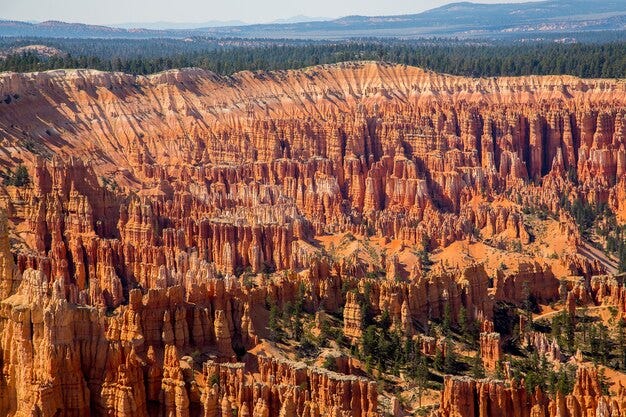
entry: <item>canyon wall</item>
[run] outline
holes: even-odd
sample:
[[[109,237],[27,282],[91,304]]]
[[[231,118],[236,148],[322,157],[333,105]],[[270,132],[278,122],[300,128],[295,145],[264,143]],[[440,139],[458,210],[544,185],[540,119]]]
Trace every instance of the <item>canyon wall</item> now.
[[[574,387],[572,393],[565,395],[559,392],[551,399],[538,387],[534,392],[529,392],[522,386],[514,381],[502,381],[486,379],[482,380],[475,380],[465,377],[447,377],[442,392],[441,407],[435,415],[443,417],[475,417],[508,416],[517,417],[540,416],[552,417],[561,416],[579,417],[588,416],[609,416],[622,415],[626,404],[624,387],[620,385],[615,396],[604,395],[599,382],[597,369],[589,367],[580,367],[577,372]]]
[[[473,225],[496,233],[506,229],[512,237],[528,240],[518,214],[507,209],[469,208],[467,203],[476,195],[490,196],[548,176],[575,176],[594,203],[606,202],[619,212],[623,211],[621,195],[626,169],[624,114],[626,82],[609,80],[583,80],[568,76],[474,79],[440,75],[414,68],[375,63],[352,63],[293,71],[266,73],[245,72],[224,78],[198,69],[177,70],[146,77],[82,70],[24,74],[3,74],[0,78],[0,96],[18,97],[0,105],[0,129],[6,142],[0,161],[9,166],[20,160],[34,161],[35,155],[85,158],[105,178],[125,188],[174,199],[176,193],[190,193],[194,200],[241,206],[282,203],[306,216],[317,233],[359,227],[417,242],[425,238],[444,245],[467,235]],[[548,199],[552,205],[559,203],[551,179],[549,190],[515,191],[520,199]]]
[[[626,183],[626,82],[554,77],[473,79],[440,75],[414,68],[375,63],[351,63],[272,73],[240,73],[228,78],[195,69],[171,71],[147,77],[82,70],[24,74],[0,73],[0,102],[0,163],[9,170],[24,162],[31,178],[29,185],[0,187],[0,366],[0,414],[11,416],[246,416],[339,416],[372,417],[382,413],[377,384],[360,376],[340,374],[254,351],[268,338],[269,304],[282,308],[300,301],[306,314],[325,312],[341,316],[344,335],[356,346],[362,333],[364,300],[375,316],[387,311],[394,326],[406,338],[449,313],[455,322],[462,311],[479,322],[492,320],[495,302],[522,303],[529,294],[544,304],[560,299],[560,282],[548,263],[533,259],[490,276],[483,261],[464,265],[431,264],[418,251],[430,252],[480,238],[508,250],[534,241],[522,207],[543,207],[559,215],[559,225],[574,252],[581,238],[574,222],[560,207],[561,200],[580,197],[623,214]],[[470,415],[464,405],[491,394],[524,411],[531,394],[499,384],[446,379],[441,415]],[[591,283],[591,289],[574,288],[577,298],[624,305],[621,285],[590,276],[606,272],[603,265],[572,255],[567,269]],[[346,255],[321,244],[322,239],[334,234],[400,242],[409,259],[366,248]],[[500,339],[490,330],[479,339],[488,371],[495,371],[501,358]],[[495,408],[482,416],[500,415]]]

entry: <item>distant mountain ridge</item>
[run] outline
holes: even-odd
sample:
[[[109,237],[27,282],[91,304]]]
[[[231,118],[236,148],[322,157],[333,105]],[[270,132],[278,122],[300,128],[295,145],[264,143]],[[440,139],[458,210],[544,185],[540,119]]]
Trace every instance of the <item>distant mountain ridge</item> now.
[[[417,37],[440,36],[473,37],[483,36],[496,37],[510,37],[553,33],[591,31],[626,30],[626,0],[614,0],[595,2],[580,0],[547,0],[536,2],[496,4],[485,4],[466,2],[450,4],[416,14],[388,16],[348,16],[333,20],[307,21],[292,23],[276,23],[245,25],[216,26],[199,28],[177,28],[164,30],[147,28],[127,28],[49,21],[36,24],[16,21],[0,21],[0,36],[69,37],[92,38],[136,38],[201,36],[259,38],[339,39],[361,37]]]
[[[0,21],[0,36],[14,37],[18,36],[49,37],[106,38],[115,38],[136,37],[135,34],[143,33],[149,35],[156,37],[164,31],[159,31],[144,29],[128,29],[78,23],[70,23],[51,20],[38,23],[33,23],[18,21],[3,21]]]
[[[236,20],[222,21],[215,20],[202,23],[180,22],[159,21],[138,23],[133,22],[122,23],[107,25],[114,28],[131,29],[141,28],[151,30],[188,30],[195,29],[199,27],[214,27],[237,26],[247,25],[248,23],[242,21]]]

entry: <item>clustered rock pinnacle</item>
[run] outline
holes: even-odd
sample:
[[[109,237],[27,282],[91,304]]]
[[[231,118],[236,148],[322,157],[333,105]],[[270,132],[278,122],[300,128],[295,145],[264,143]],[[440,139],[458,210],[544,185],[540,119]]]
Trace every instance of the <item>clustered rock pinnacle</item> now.
[[[427,266],[420,259],[408,268],[399,257],[385,256],[377,263],[320,252],[316,238],[341,234],[373,237],[413,246],[427,244],[431,250],[480,237],[525,245],[533,240],[520,206],[540,206],[559,214],[559,226],[574,251],[582,238],[572,218],[559,207],[559,198],[573,175],[590,202],[607,204],[624,222],[626,213],[626,83],[618,81],[549,77],[474,79],[438,75],[413,68],[369,63],[270,73],[241,73],[226,79],[198,70],[181,70],[145,77],[87,71],[57,71],[33,74],[0,74],[0,96],[13,93],[21,98],[0,105],[1,161],[7,167],[24,160],[31,179],[29,186],[0,188],[0,415],[20,417],[139,416],[225,416],[372,417],[381,415],[377,383],[358,374],[348,362],[334,372],[253,350],[267,337],[267,302],[292,306],[303,287],[303,308],[322,323],[325,313],[342,314],[344,336],[357,346],[363,333],[363,310],[356,293],[368,285],[369,304],[374,314],[389,313],[393,328],[412,338],[420,325],[445,316],[444,301],[455,318],[462,310],[483,324],[479,342],[485,369],[494,373],[502,359],[501,339],[493,328],[493,308],[496,301],[522,302],[528,291],[542,303],[560,299],[561,282],[541,258],[489,276],[485,264]],[[594,369],[580,368],[573,394],[553,398],[504,381],[446,377],[437,416],[550,416],[622,415],[626,412],[623,388],[614,398],[601,394]],[[566,260],[567,271],[583,279],[569,291],[567,302],[617,305],[621,317],[626,314],[624,287],[599,263],[574,254]],[[559,345],[537,333],[525,341],[554,361],[561,360]],[[443,347],[424,336],[422,352],[430,354]]]

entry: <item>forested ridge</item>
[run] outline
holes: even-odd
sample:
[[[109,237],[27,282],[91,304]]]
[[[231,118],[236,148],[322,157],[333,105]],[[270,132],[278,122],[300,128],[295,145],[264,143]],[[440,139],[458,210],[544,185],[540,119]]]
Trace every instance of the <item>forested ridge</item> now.
[[[346,61],[377,60],[420,67],[439,72],[465,76],[509,76],[566,74],[587,78],[626,78],[626,42],[616,41],[605,43],[566,43],[544,42],[507,44],[467,43],[431,40],[427,42],[393,41],[355,41],[325,42],[250,40],[158,40],[53,40],[43,43],[68,52],[65,56],[43,57],[33,52],[10,54],[0,61],[0,71],[30,72],[64,68],[87,68],[108,71],[121,71],[134,74],[149,74],[175,68],[198,67],[224,75],[244,70],[270,70],[293,69],[322,64],[328,64]]]

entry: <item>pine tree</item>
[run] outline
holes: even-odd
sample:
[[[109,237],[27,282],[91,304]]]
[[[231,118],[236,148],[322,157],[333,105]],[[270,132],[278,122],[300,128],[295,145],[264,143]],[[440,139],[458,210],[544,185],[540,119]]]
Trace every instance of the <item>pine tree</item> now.
[[[485,372],[482,360],[480,353],[480,351],[477,351],[476,354],[472,360],[471,373],[472,377],[476,379],[480,379],[485,377]]]
[[[450,339],[445,339],[445,354],[444,358],[443,369],[446,374],[455,374],[457,371],[458,362],[457,355],[454,349],[454,345]]]
[[[626,333],[625,329],[626,325],[626,320],[622,319],[618,322],[618,329],[617,342],[619,347],[619,351],[622,369],[626,369]]]
[[[279,322],[279,318],[281,315],[279,310],[276,304],[272,303],[270,307],[270,312],[269,316],[268,327],[270,335],[271,340],[276,342],[282,340],[283,336],[283,331],[281,327]]]
[[[452,315],[450,303],[446,299],[444,307],[444,311],[442,323],[442,328],[443,332],[445,335],[449,335],[451,331],[452,323]]]
[[[426,362],[426,358],[422,357],[419,361],[416,368],[414,378],[416,382],[418,391],[418,396],[419,406],[421,407],[422,403],[423,391],[427,388],[428,384],[429,372],[428,367]]]

